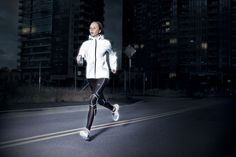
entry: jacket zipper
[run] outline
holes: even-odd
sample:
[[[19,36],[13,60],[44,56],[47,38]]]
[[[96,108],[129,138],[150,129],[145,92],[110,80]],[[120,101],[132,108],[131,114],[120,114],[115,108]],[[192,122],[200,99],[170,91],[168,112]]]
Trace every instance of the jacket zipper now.
[[[97,40],[95,38],[95,64],[94,73],[96,79],[96,56],[97,44]]]

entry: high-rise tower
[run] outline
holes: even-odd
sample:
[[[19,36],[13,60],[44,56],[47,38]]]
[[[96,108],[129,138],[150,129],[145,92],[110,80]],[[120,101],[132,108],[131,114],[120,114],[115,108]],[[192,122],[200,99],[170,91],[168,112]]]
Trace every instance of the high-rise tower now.
[[[78,49],[81,43],[88,38],[88,30],[90,22],[94,20],[104,21],[104,2],[100,0],[89,0],[91,1],[83,0],[19,0],[20,5],[19,8],[19,28],[20,44],[21,42],[19,57],[20,68],[22,71],[23,77],[27,82],[36,83],[40,76],[43,83],[59,82],[73,79],[75,70],[75,57],[77,54]]]

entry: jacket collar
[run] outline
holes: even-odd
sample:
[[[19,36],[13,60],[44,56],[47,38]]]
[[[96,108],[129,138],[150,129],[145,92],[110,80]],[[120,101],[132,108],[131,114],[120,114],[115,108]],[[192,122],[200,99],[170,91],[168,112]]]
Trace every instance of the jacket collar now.
[[[95,37],[91,37],[93,36],[89,35],[89,40],[91,40],[98,39],[96,40],[104,39],[104,35],[100,35],[102,34],[99,35]]]

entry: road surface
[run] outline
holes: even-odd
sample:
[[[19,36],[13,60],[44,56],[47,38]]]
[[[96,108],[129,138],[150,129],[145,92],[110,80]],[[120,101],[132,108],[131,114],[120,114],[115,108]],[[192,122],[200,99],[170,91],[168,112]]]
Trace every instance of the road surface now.
[[[234,101],[223,98],[206,98],[202,99],[178,98],[143,97],[137,102],[129,104],[122,104],[120,107],[120,119],[117,123],[112,121],[111,112],[99,105],[98,110],[91,133],[91,141],[85,141],[78,136],[78,131],[85,127],[88,108],[88,104],[80,105],[71,105],[55,107],[13,110],[0,112],[0,156],[3,157],[128,157],[132,156],[137,157],[216,157],[231,157],[236,155],[235,121],[236,105]]]

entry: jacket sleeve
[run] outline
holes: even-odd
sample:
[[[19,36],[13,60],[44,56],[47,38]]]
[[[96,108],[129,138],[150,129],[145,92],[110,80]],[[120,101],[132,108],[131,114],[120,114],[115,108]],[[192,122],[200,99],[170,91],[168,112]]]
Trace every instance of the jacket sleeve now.
[[[80,58],[80,56],[86,60],[86,54],[87,50],[86,45],[84,42],[79,49],[78,52],[76,59],[78,61]]]
[[[115,51],[113,51],[112,47],[109,41],[109,46],[107,52],[108,50],[109,58],[109,62],[111,70],[117,70],[117,55]]]

